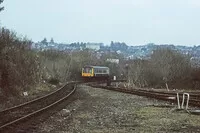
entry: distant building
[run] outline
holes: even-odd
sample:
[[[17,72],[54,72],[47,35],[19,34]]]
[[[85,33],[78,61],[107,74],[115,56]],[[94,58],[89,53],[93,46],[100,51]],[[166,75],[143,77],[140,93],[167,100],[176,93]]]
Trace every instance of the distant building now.
[[[115,52],[118,54],[120,54],[123,53],[119,50]]]
[[[110,59],[112,58],[105,60],[108,62],[119,64],[119,59]]]
[[[95,51],[100,50],[101,43],[86,43],[86,48],[95,50],[97,50]]]
[[[126,51],[128,47],[124,42],[120,43],[121,42],[115,42],[111,41],[111,46],[110,46],[113,51],[118,51],[118,50],[122,51]]]

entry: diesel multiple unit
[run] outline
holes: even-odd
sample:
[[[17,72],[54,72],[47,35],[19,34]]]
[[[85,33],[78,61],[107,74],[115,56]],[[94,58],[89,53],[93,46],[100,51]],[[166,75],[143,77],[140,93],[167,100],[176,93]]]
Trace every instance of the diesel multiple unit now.
[[[100,66],[86,66],[82,68],[82,77],[85,79],[89,79],[87,80],[94,79],[108,79],[110,75],[110,71],[108,67]]]

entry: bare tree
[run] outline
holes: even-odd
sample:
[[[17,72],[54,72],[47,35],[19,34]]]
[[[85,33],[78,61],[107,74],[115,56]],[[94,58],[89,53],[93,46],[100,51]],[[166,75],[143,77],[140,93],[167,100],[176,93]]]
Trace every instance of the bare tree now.
[[[159,75],[160,79],[162,79],[164,83],[165,82],[167,90],[168,88],[168,82],[170,82],[174,81],[178,79],[184,79],[188,74],[189,76],[190,70],[190,65],[189,56],[186,56],[182,54],[177,51],[169,49],[158,49],[156,50],[155,50],[151,57],[151,62],[153,67],[155,71],[154,73],[158,75]]]
[[[168,91],[169,89],[169,85],[173,85],[174,83],[183,82],[183,80],[188,79],[190,75],[191,71],[190,61],[190,57],[182,54],[177,51],[170,49],[162,49],[164,48],[155,50],[151,56],[151,59],[147,60],[142,60],[138,59],[131,62],[133,63],[128,63],[130,64],[129,69],[129,75],[131,78],[131,82],[136,85],[140,87],[159,87],[159,88],[165,85]]]
[[[37,81],[38,83],[38,72],[39,68],[38,65],[39,65],[37,57],[35,53],[28,47],[31,45],[31,41],[27,40],[24,37],[23,39],[18,37],[15,33],[9,30],[4,28],[0,28],[0,89],[2,93],[3,93],[6,98],[9,94],[9,96],[14,95],[18,96],[21,90],[29,88],[28,87],[28,86],[36,84]]]
[[[0,11],[4,10],[4,7],[0,7]],[[0,0],[0,6],[2,4],[3,0]]]

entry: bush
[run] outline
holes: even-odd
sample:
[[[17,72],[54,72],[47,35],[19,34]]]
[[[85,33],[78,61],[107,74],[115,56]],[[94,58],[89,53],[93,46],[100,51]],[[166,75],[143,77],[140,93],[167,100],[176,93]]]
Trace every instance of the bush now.
[[[90,64],[92,65],[96,63],[97,61],[93,53],[90,51],[89,50],[79,51],[63,52],[55,50],[46,50],[48,51],[44,51],[40,52],[40,56],[41,56],[40,60],[42,68],[44,69],[42,71],[43,79],[49,80],[50,78],[57,79],[62,82],[66,82],[68,80],[79,80],[81,77],[81,68],[86,65]]]
[[[152,66],[157,74],[165,80],[165,82],[168,82],[173,81],[177,79],[184,79],[188,77],[191,73],[190,57],[182,54],[174,50],[168,49],[158,49],[152,54],[151,58],[151,62]]]
[[[22,38],[17,37],[16,33],[10,31],[10,30],[1,27],[0,32],[0,63],[1,61],[0,68],[0,86],[1,90],[5,96],[5,97],[10,96],[18,96],[20,92],[20,90],[26,90],[29,86],[33,85],[38,82],[39,78],[39,63],[38,58],[35,52],[30,49],[32,42],[30,41],[25,38],[20,39]]]
[[[54,78],[50,78],[48,82],[51,84],[56,85],[60,84],[59,83],[59,80]]]
[[[129,76],[135,85],[142,87],[158,87],[165,86],[165,83],[172,83],[178,81],[182,82],[183,81],[191,76],[191,70],[190,60],[189,56],[186,56],[182,54],[177,51],[169,49],[156,49],[151,56],[151,59],[147,60],[140,60],[140,59],[133,61],[133,63],[129,66],[130,72]]]
[[[67,70],[70,59],[69,55],[67,53],[61,52],[54,50],[49,50],[45,51],[39,52],[41,65],[41,71],[42,79],[47,80],[47,81],[51,79],[56,79],[62,82],[66,81],[65,80],[66,74],[67,74]]]

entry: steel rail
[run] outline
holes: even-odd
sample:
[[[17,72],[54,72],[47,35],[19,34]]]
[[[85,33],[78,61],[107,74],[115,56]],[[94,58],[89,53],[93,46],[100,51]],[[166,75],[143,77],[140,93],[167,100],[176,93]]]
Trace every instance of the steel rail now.
[[[58,89],[48,94],[37,98],[24,103],[18,105],[12,106],[14,107],[7,108],[1,111],[0,110],[0,114],[8,111],[12,111],[13,110],[21,107],[24,106],[28,105],[28,104],[36,102],[40,100],[44,100],[43,99],[48,97],[54,94],[63,89],[66,85],[74,83],[75,84],[82,83],[79,81],[71,81],[73,82],[68,82],[63,85]]]
[[[176,102],[177,98],[176,96],[177,94],[176,92],[172,93],[165,92],[159,91],[146,90],[138,89],[130,90],[126,89],[122,89],[114,87],[108,86],[92,85],[90,86],[95,87],[97,87],[113,91],[116,91],[124,93],[137,95],[142,96],[158,99],[172,102]],[[191,92],[190,99],[190,105],[197,106],[195,107],[200,107],[200,95],[196,94],[193,94],[196,92]],[[180,94],[179,92],[179,96],[183,96],[181,95],[185,92],[181,92]],[[182,97],[180,97],[181,102],[182,101]]]
[[[43,99],[48,97],[63,89],[67,84],[70,84],[68,83],[65,84],[57,90],[54,91],[48,94],[43,96],[29,101],[15,106],[5,109],[1,111],[0,110],[0,114],[5,112],[13,110],[19,108],[23,106],[25,106],[31,103],[33,103],[40,100],[44,100]]]
[[[67,95],[53,103],[47,106],[33,112],[26,115],[22,117],[18,118],[17,119],[7,123],[1,126],[0,127],[0,131],[4,130],[4,129],[9,127],[24,120],[33,116],[50,108],[54,106],[64,100],[70,96],[75,92],[76,88],[75,86],[72,91],[69,91],[71,92],[67,94],[69,95]],[[24,106],[32,102],[34,102],[38,100],[40,100],[46,97],[50,96],[54,94],[60,90],[66,87],[68,86],[66,85],[71,85],[77,82],[70,82],[72,83],[67,83],[61,87],[61,88],[56,91],[37,99],[31,101],[24,104],[22,104],[12,108],[10,109],[12,110],[16,108],[18,108],[22,106]],[[7,110],[9,110],[8,108]]]

